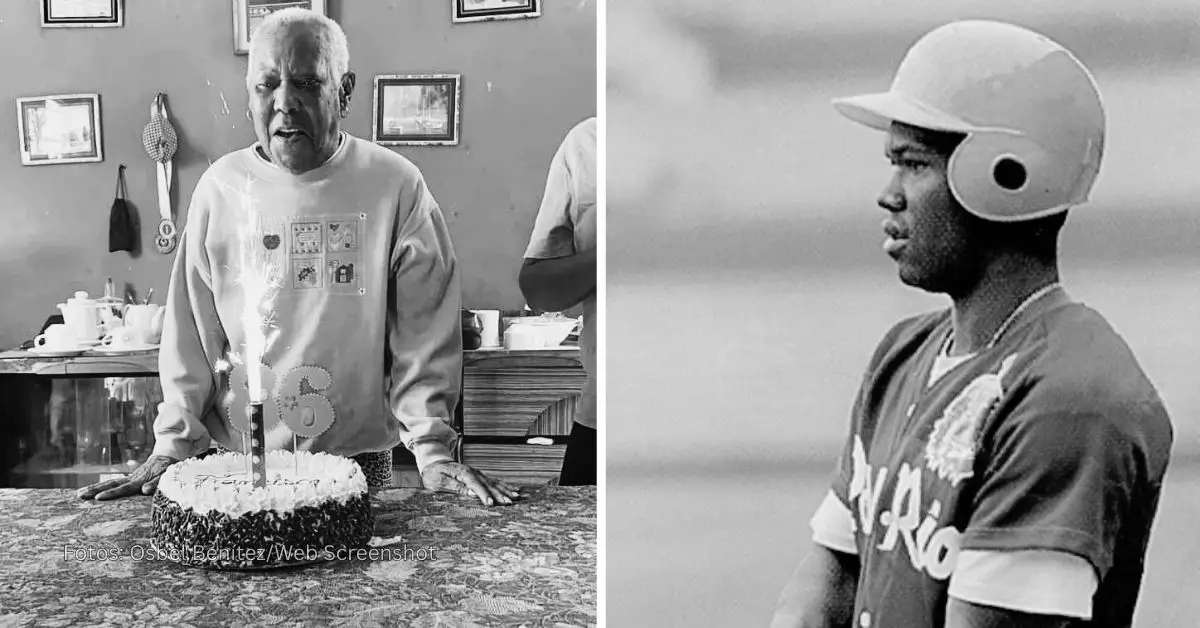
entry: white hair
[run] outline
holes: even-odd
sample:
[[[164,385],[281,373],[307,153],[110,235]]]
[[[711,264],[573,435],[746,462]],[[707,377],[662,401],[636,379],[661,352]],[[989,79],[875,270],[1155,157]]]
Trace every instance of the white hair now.
[[[347,39],[343,30],[337,22],[318,12],[307,9],[293,7],[273,12],[268,15],[255,30],[250,43],[249,58],[254,58],[257,48],[262,45],[264,39],[279,28],[285,28],[297,24],[302,24],[310,27],[317,38],[325,67],[335,82],[339,81],[349,71],[349,53]],[[247,67],[247,82],[251,81],[252,66]]]

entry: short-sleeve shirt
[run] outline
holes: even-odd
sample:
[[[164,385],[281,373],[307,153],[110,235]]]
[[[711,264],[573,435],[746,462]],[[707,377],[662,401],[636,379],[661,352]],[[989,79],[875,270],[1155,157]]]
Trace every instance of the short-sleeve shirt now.
[[[577,124],[566,136],[552,160],[542,201],[525,255],[526,259],[547,259],[565,257],[596,248],[596,162],[597,120],[593,117]],[[574,422],[596,429],[596,379],[595,356],[596,334],[596,294],[593,290],[583,301],[583,329],[581,333],[581,350],[587,376],[580,406]]]
[[[1144,560],[1173,438],[1165,407],[1127,345],[1098,313],[1064,297],[1031,308],[997,343],[930,382],[930,372],[952,329],[948,310],[905,320],[890,330],[875,352],[853,407],[850,436],[840,457],[831,492],[851,511],[860,570],[854,618],[870,617],[873,626],[943,626],[949,583],[959,552],[1044,550],[1082,557],[1094,568],[1099,583],[1092,599],[1091,620],[1078,620],[1080,626],[1130,626],[1142,577]]]

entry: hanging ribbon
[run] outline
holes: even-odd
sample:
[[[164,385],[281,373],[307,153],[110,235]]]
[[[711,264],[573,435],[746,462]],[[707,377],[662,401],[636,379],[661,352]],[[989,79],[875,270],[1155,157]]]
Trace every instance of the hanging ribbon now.
[[[171,253],[177,245],[178,235],[174,222],[170,201],[170,189],[172,181],[173,167],[171,160],[178,147],[178,139],[175,131],[170,123],[164,99],[166,94],[159,93],[155,97],[150,109],[151,117],[143,132],[143,144],[147,153],[156,163],[160,214],[161,218],[155,240],[156,249],[162,254]]]

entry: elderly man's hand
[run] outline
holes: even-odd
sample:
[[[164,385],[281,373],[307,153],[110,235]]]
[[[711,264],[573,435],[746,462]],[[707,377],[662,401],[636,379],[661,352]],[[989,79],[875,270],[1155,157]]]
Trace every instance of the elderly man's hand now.
[[[443,461],[431,464],[421,472],[423,484],[427,489],[477,496],[483,504],[490,506],[497,502],[504,504],[512,504],[519,496],[518,491],[504,482],[490,478],[483,473],[466,465],[451,461]]]
[[[127,477],[107,480],[79,489],[76,494],[81,499],[95,499],[99,501],[115,499],[139,494],[150,495],[155,492],[160,478],[167,468],[176,462],[174,458],[156,455],[151,457]]]

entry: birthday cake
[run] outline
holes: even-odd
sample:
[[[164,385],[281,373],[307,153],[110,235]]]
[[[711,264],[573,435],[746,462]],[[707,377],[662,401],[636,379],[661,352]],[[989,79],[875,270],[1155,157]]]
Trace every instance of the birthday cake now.
[[[249,476],[246,454],[231,452],[171,464],[161,478],[153,501],[152,518],[153,537],[158,553],[183,565],[224,569],[258,569],[310,563],[335,558],[340,551],[367,546],[373,532],[374,521],[369,502],[366,479],[358,464],[347,458],[323,453],[270,451],[265,454],[266,486],[256,487]]]

